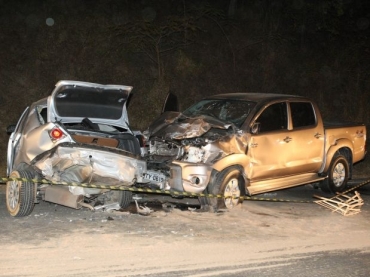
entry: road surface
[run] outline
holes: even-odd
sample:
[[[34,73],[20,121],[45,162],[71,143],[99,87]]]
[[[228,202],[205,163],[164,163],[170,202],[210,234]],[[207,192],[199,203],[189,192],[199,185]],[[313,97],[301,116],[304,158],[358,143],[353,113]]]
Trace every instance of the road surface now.
[[[164,211],[158,203],[147,203],[155,212],[147,216],[136,214],[134,207],[130,208],[130,212],[92,212],[85,208],[77,210],[45,202],[36,205],[32,215],[22,218],[13,218],[8,215],[5,206],[5,185],[0,184],[0,243],[2,256],[0,260],[0,276],[179,276],[362,276],[370,276],[370,185],[366,185],[358,189],[364,201],[360,214],[344,216],[312,202],[314,194],[323,194],[309,185],[262,195],[266,198],[279,198],[311,202],[306,203],[263,201],[246,201],[230,212],[220,213],[200,213],[178,206],[172,209],[168,203]]]

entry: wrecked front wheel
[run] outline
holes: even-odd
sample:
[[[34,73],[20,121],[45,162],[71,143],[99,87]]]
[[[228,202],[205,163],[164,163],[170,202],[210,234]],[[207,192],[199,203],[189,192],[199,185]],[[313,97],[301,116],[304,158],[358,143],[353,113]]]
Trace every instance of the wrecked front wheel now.
[[[22,179],[22,178],[25,180],[13,180],[7,182],[6,191],[6,205],[9,212],[11,216],[18,217],[27,216],[33,211],[36,191],[35,185],[36,184],[29,180],[33,179],[33,175],[31,171],[26,170],[22,171],[13,171],[9,177],[9,178]]]
[[[215,197],[208,197],[207,201],[214,211],[218,211],[224,209],[231,209],[238,205],[240,201],[241,189],[244,183],[242,175],[240,171],[237,167],[230,167],[218,173],[209,185],[208,190],[209,194],[211,194]]]

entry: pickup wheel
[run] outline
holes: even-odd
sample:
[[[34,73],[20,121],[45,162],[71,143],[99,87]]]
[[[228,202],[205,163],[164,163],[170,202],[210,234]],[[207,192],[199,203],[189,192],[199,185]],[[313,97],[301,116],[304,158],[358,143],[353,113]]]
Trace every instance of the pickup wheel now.
[[[216,212],[223,209],[231,209],[239,204],[241,193],[241,187],[244,182],[242,175],[239,169],[235,167],[232,167],[225,169],[216,175],[213,181],[209,185],[208,192],[213,195],[219,195],[223,197],[210,197],[207,199],[209,204],[213,209]]]
[[[328,172],[328,176],[325,180],[321,181],[320,186],[321,190],[325,192],[330,193],[342,192],[345,188],[347,184],[349,176],[349,164],[345,156],[341,155],[335,155],[330,165],[329,171]]]
[[[35,189],[36,184],[31,181],[25,181],[15,180],[13,181],[8,181],[6,188],[6,205],[9,212],[11,216],[18,217],[27,216],[33,211],[35,199],[36,187]],[[19,171],[14,171],[10,174],[9,178],[23,178],[27,180],[33,179],[33,172],[25,170],[23,171]]]

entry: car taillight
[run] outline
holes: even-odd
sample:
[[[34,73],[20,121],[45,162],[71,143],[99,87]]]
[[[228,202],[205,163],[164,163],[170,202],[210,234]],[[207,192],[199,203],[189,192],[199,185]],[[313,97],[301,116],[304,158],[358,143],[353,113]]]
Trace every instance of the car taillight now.
[[[64,135],[63,131],[59,128],[53,128],[49,133],[50,136],[52,140],[57,140],[61,139]]]

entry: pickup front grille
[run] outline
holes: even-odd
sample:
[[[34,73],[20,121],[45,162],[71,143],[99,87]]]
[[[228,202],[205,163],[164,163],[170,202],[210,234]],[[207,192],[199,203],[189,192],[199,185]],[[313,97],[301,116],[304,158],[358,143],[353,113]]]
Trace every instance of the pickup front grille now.
[[[171,188],[171,189],[182,192],[184,191],[182,181],[182,169],[181,167],[177,165],[171,164],[170,167],[170,175],[169,184]]]

